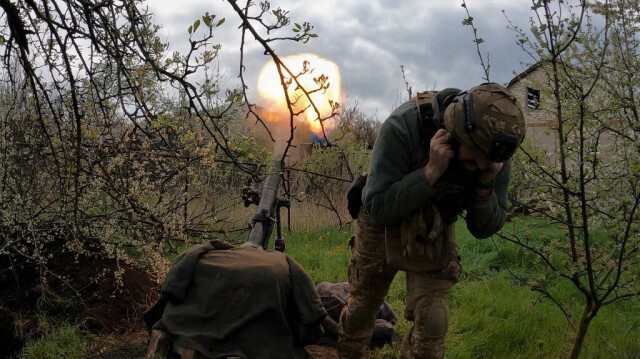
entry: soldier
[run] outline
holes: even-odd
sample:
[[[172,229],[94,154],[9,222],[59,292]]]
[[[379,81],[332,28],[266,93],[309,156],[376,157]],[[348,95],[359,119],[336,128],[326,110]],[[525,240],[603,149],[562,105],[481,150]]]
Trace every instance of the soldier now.
[[[455,240],[454,223],[464,210],[467,227],[476,238],[487,238],[501,229],[507,217],[507,192],[511,170],[511,157],[525,137],[525,125],[522,111],[513,95],[503,86],[493,83],[485,83],[465,91],[450,88],[439,92],[425,92],[397,108],[382,125],[373,150],[369,173],[361,195],[363,205],[359,210],[348,272],[350,291],[347,305],[341,313],[338,352],[340,358],[361,358],[370,336],[375,314],[383,301],[397,270],[407,271],[407,294],[404,317],[414,323],[402,341],[400,358],[442,358],[444,354],[444,341],[448,326],[447,295],[460,276],[461,268]]]
[[[243,247],[234,247],[220,240],[212,240],[203,244],[191,247],[174,259],[161,288],[161,296],[157,303],[143,315],[151,333],[146,359],[179,356],[184,359],[191,358],[225,358],[242,359],[263,358],[299,359],[311,358],[303,346],[314,343],[323,336],[322,323],[326,313],[310,277],[294,259],[284,253],[249,246]]]
[[[337,342],[338,334],[338,324],[341,312],[346,304],[348,295],[348,282],[342,282],[338,283],[322,282],[316,286],[316,290],[324,307],[328,314],[325,318],[322,324],[324,331],[324,336],[317,344],[335,347]],[[394,326],[398,318],[387,302],[383,302],[376,314],[376,317],[369,346],[371,348],[379,348],[392,343],[394,331]]]

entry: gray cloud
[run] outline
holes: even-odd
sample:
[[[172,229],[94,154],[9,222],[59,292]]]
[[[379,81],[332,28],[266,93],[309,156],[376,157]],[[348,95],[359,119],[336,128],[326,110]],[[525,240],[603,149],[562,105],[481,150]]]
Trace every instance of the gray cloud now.
[[[360,109],[369,114],[375,114],[382,120],[397,103],[407,98],[407,94],[400,67],[404,66],[405,75],[414,92],[419,90],[449,87],[468,88],[482,81],[484,74],[478,58],[471,27],[461,25],[466,13],[458,1],[412,0],[403,1],[387,0],[373,1],[345,0],[282,0],[272,2],[272,8],[279,6],[289,11],[293,22],[309,21],[320,36],[305,45],[291,42],[273,43],[276,52],[282,56],[305,52],[311,52],[335,62],[341,70],[343,91],[348,95],[347,104],[358,102]],[[528,27],[530,1],[518,0],[469,0],[467,2],[480,36],[486,41],[481,46],[482,55],[490,54],[491,80],[504,84],[525,68],[519,63],[529,61],[516,44],[515,34],[507,29],[507,21],[500,10],[505,9],[511,20],[519,26]],[[178,45],[186,39],[186,28],[206,11],[228,19],[214,39],[223,45],[220,65],[225,69],[231,83],[238,75],[238,60],[240,33],[238,29],[239,23],[229,4],[222,0],[177,2],[165,0],[154,0],[149,3],[151,11],[156,13],[155,21],[163,25],[170,42]],[[255,81],[262,65],[269,60],[259,45],[254,42],[246,49],[245,58],[247,69],[245,74],[248,81]]]

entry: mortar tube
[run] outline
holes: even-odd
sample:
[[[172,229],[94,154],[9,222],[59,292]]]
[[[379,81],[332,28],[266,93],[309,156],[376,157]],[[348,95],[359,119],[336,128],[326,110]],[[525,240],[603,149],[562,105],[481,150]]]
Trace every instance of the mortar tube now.
[[[273,158],[270,165],[269,174],[265,181],[256,213],[252,220],[252,228],[249,234],[249,238],[243,245],[243,247],[250,247],[267,249],[269,240],[271,236],[275,222],[277,202],[277,195],[281,179],[282,168],[280,159]]]

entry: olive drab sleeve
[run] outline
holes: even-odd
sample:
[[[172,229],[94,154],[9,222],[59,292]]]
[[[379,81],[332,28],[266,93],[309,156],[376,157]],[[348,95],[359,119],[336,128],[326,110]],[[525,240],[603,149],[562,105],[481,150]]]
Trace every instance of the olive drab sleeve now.
[[[378,225],[390,225],[398,223],[402,218],[417,210],[423,204],[435,195],[435,191],[427,181],[423,171],[419,164],[427,156],[422,141],[414,102],[410,101],[400,106],[381,126],[372,155],[367,183],[363,191],[363,203],[374,223]]]

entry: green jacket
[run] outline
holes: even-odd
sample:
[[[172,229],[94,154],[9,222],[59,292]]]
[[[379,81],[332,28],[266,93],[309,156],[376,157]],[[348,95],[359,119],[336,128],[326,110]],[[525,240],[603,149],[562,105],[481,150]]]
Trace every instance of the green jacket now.
[[[245,247],[220,246],[218,241],[194,246],[175,258],[160,291],[165,299],[160,318],[152,327],[169,333],[175,346],[194,349],[210,358],[237,356],[245,358],[300,359],[309,357],[303,346],[317,341],[322,334],[321,324],[327,314],[321,302],[310,277],[294,259],[283,253]]]
[[[421,129],[415,102],[408,101],[397,108],[381,126],[373,151],[366,185],[363,190],[362,201],[372,220],[380,226],[388,226],[398,224],[402,219],[433,199],[439,192],[427,182],[422,167],[428,157],[428,149],[430,138],[421,138]],[[481,203],[472,203],[466,209],[466,220],[469,231],[477,238],[486,238],[500,230],[507,218],[507,191],[510,179],[511,167],[511,159],[504,163],[503,168],[496,178],[495,188],[489,200]],[[440,116],[442,104],[446,96],[459,92],[459,89],[445,89],[435,96],[434,117]]]

